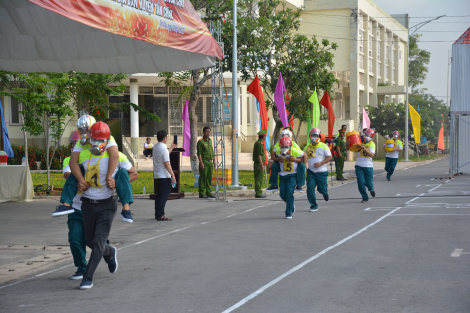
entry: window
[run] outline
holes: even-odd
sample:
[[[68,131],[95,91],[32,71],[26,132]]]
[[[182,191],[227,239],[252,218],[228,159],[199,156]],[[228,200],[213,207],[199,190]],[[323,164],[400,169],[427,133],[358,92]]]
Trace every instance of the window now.
[[[212,97],[207,97],[206,100],[206,117],[205,121],[208,122],[213,122],[211,111],[212,101]]]
[[[381,67],[379,63],[378,67],[378,71],[376,72],[378,72],[378,76],[381,77]]]
[[[360,30],[359,33],[359,50],[362,54],[363,52],[363,46],[364,32]]]
[[[372,31],[372,22],[370,19],[368,22],[368,30],[370,34]]]
[[[379,41],[378,45],[377,54],[377,58],[380,63],[381,48],[381,45]]]
[[[385,80],[389,79],[388,78],[388,65],[386,65],[385,68]]]
[[[200,122],[204,122],[203,115],[204,112],[203,107],[203,97],[199,97],[196,104],[195,111],[196,114],[198,119],[198,123]]]
[[[364,77],[363,73],[359,73],[359,82],[362,86],[363,84],[363,75]]]
[[[23,124],[22,117],[20,111],[22,110],[21,108],[21,104],[18,103],[16,99],[12,98],[10,98],[10,125],[21,125]]]
[[[373,70],[373,59],[371,58],[369,58],[369,62],[368,66],[369,68],[369,72],[372,72]]]
[[[139,87],[139,93],[142,94],[153,94],[153,87]]]
[[[164,87],[154,87],[154,93],[157,94],[167,94],[167,90],[166,89],[168,88]]]
[[[250,97],[247,97],[247,125],[250,125],[251,123],[251,114],[250,101]]]
[[[364,19],[362,14],[358,14],[358,24],[360,29],[363,29],[364,27]]]
[[[363,55],[359,55],[359,67],[360,69],[364,69],[364,63],[363,65],[364,61],[364,57]]]

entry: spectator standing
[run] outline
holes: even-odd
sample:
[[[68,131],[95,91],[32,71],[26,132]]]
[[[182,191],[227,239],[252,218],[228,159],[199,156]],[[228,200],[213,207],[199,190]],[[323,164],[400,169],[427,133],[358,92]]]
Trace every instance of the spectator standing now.
[[[153,147],[153,163],[155,192],[156,196],[155,201],[155,219],[158,221],[168,221],[172,219],[165,216],[165,207],[169,194],[170,196],[172,184],[176,184],[176,179],[170,164],[170,159],[169,155],[176,146],[178,145],[172,142],[170,149],[168,149],[166,144],[168,139],[167,131],[160,130],[157,134],[157,139],[158,143]]]
[[[146,141],[148,142],[144,143],[144,148],[143,153],[147,160],[150,157],[152,157],[153,149],[154,146],[152,142],[151,144],[151,138],[147,138]]]
[[[214,160],[214,152],[211,139],[210,140],[211,129],[208,127],[203,127],[203,138],[200,139],[197,144],[197,154],[199,162],[199,198],[217,198],[211,194],[211,187],[212,175]]]

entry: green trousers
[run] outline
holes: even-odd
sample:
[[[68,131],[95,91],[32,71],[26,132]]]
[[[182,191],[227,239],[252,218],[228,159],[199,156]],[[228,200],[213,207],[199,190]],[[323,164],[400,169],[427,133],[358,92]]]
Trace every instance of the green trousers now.
[[[387,171],[387,178],[391,178],[391,177],[393,174],[398,161],[398,158],[392,158],[386,157],[385,167],[385,171]]]
[[[356,165],[355,168],[355,173],[356,173],[359,192],[361,193],[363,200],[368,201],[369,199],[366,188],[371,192],[374,191],[373,178],[373,168],[369,167],[361,167]]]
[[[316,201],[315,190],[317,187],[318,192],[322,194],[328,194],[328,171],[315,173],[308,169],[307,172],[307,195],[309,203],[313,207],[318,208],[318,205]]]
[[[278,177],[281,170],[280,165],[281,167],[280,162],[274,162],[271,167],[271,173],[270,177],[269,184],[273,186],[278,186]],[[297,164],[296,185],[300,187],[305,185],[305,164],[302,162]]]
[[[261,169],[261,167],[260,163],[256,162],[254,164],[254,170],[255,188],[255,192],[256,196],[258,196],[262,195],[262,185],[264,173]]]
[[[279,185],[280,191],[280,196],[282,200],[286,203],[286,209],[285,214],[287,215],[292,213],[294,206],[294,190],[295,190],[297,174],[293,173],[294,174],[288,174],[284,176],[280,176],[280,181]]]
[[[199,193],[199,196],[211,196],[212,192],[211,188],[212,180],[213,164],[211,160],[203,160],[204,167],[203,171],[199,166],[199,185],[198,189]]]
[[[115,175],[116,191],[122,204],[133,204],[133,198],[132,187],[130,183],[128,171],[124,169],[119,169]],[[72,205],[73,199],[77,193],[78,189],[77,185],[78,181],[71,173],[66,181],[62,191],[61,196],[60,203],[67,203]],[[83,176],[85,173],[84,168],[80,166],[81,171]]]
[[[86,266],[86,243],[83,225],[83,216],[81,211],[74,209],[74,213],[68,214],[68,218],[67,223],[69,231],[68,234],[68,239],[75,266],[77,267],[77,271],[84,273]]]
[[[344,162],[344,157],[345,156],[336,158],[336,163],[335,161],[336,167],[336,176],[337,180],[340,180],[344,178],[343,176]]]

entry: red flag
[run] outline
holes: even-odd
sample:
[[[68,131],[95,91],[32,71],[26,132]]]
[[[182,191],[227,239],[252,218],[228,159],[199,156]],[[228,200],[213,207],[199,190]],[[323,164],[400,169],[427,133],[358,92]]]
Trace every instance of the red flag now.
[[[439,133],[438,142],[438,149],[444,150],[445,149],[444,144],[444,126],[442,126]]]
[[[328,93],[328,91],[326,91],[323,96],[320,102],[320,104],[328,110],[328,137],[332,137],[333,135],[333,131],[335,119],[335,115],[333,109]]]
[[[257,74],[255,78],[252,82],[247,88],[247,91],[254,95],[257,100],[258,100],[260,109],[261,129],[268,129],[268,120],[266,107],[263,92],[259,79]],[[266,142],[264,142],[265,158],[266,159],[265,164],[268,164],[268,160],[266,148]]]
[[[289,119],[288,123],[289,121],[289,125],[293,130],[294,124],[294,118],[293,116]],[[287,106],[288,102],[289,104],[290,99],[289,95],[286,94],[285,102],[286,106]],[[290,113],[286,108],[286,113],[288,117]]]

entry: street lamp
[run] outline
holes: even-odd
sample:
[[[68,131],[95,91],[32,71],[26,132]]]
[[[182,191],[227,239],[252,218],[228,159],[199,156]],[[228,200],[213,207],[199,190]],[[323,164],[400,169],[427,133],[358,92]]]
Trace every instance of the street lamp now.
[[[403,161],[409,161],[408,154],[408,126],[409,116],[408,118],[409,112],[408,102],[409,90],[409,48],[410,34],[410,30],[413,28],[417,28],[411,33],[411,37],[415,33],[422,27],[427,24],[435,20],[436,20],[446,16],[444,15],[443,15],[427,21],[425,21],[411,27],[408,27],[408,31],[407,52],[407,72],[406,93],[406,101],[405,106],[406,110],[405,129],[405,160]]]

